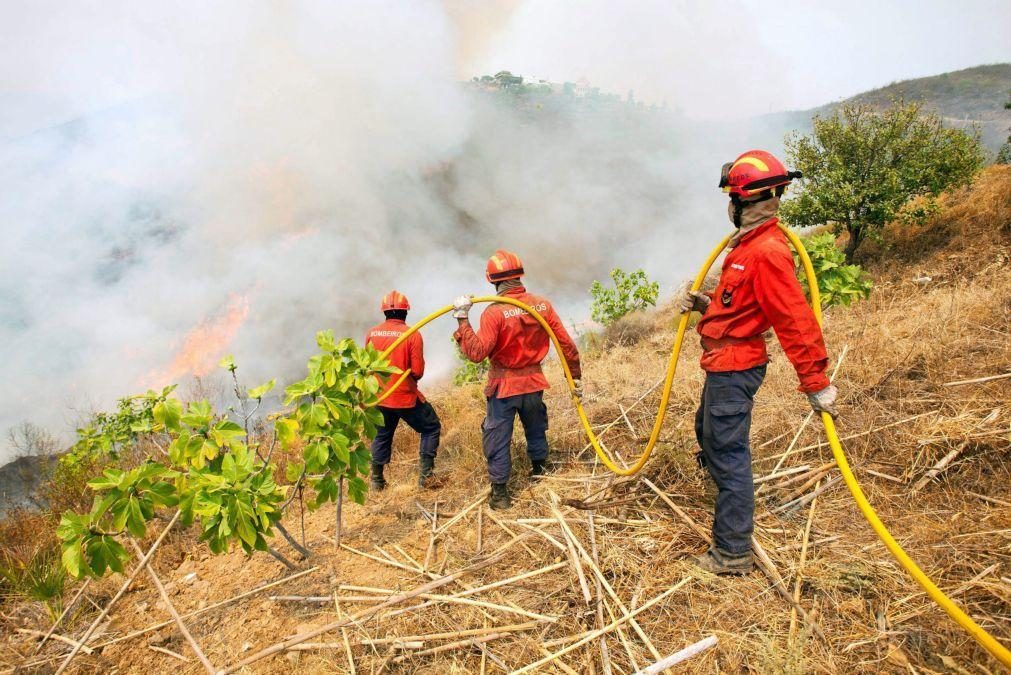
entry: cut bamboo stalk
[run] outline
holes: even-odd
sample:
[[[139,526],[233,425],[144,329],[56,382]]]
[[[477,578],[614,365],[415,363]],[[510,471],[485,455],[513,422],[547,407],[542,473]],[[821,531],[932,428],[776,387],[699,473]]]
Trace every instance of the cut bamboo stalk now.
[[[65,608],[36,647],[31,656],[33,657],[39,653],[48,640],[52,637],[54,633],[89,586],[92,578],[88,577],[81,586],[70,602]]]
[[[1011,507],[1011,502],[988,496],[969,491],[966,493],[981,499],[987,502],[1002,506]]]
[[[580,542],[571,531],[563,518],[559,518],[559,522],[576,548],[583,560],[587,562],[606,592],[614,601],[620,610],[625,614],[629,611],[598,566],[593,561]],[[634,618],[629,622],[655,659],[660,659],[661,656],[646,633]],[[549,494],[553,500],[550,506],[553,515],[562,516],[555,505],[558,496],[549,490]]]
[[[125,593],[136,577],[148,564],[160,544],[179,518],[181,512],[177,510],[172,518],[123,584],[118,591],[100,613],[89,626],[80,640],[82,646],[86,643],[100,623],[104,620],[112,608]],[[65,671],[69,664],[79,651],[81,647],[75,647],[66,657],[57,670],[55,675],[59,675]]]
[[[620,624],[615,629],[620,641],[624,648],[631,664],[634,669],[638,670],[639,667],[635,652],[625,631]],[[610,604],[605,598],[603,603],[606,609],[611,621],[615,620],[616,616]]]
[[[831,469],[818,473],[806,480],[803,484],[789,492],[782,499],[782,503],[788,503],[803,496],[810,490],[821,483],[822,479],[825,478]]]
[[[829,470],[836,466],[835,460],[809,470],[803,474],[791,477],[771,487],[781,490],[789,486],[808,481],[813,477],[819,477]]]
[[[431,581],[414,589],[389,598],[384,603],[358,611],[344,618],[310,630],[269,646],[223,669],[221,675],[226,675],[274,654],[281,652],[291,646],[305,642],[319,635],[364,619],[371,618],[383,610],[451,583],[464,576],[480,570],[501,561],[512,546],[533,535],[528,533],[515,537],[487,557],[450,574]]]
[[[514,532],[506,525],[490,510],[486,513],[492,521],[508,534],[514,538],[518,535]],[[540,561],[540,556],[524,543],[522,543],[523,548],[533,557],[535,561]]]
[[[662,601],[677,591],[691,580],[691,577],[687,577],[670,588],[631,612],[625,611],[619,619],[613,621],[604,627],[590,632],[583,638],[533,663],[513,671],[511,675],[518,675],[535,670],[578,648],[602,635],[604,635],[624,623],[633,621],[634,617]]]
[[[340,549],[342,541],[342,511],[344,488],[344,477],[343,475],[339,477],[338,490],[338,497],[335,506],[335,543],[338,549]]]
[[[602,588],[599,579],[594,576],[594,580],[596,603],[596,614],[597,628],[602,628],[605,624],[604,619],[602,593]],[[594,562],[599,568],[599,559],[593,513],[591,510],[587,515],[589,537],[591,546],[591,555]],[[599,639],[599,646],[601,657],[601,665],[604,675],[612,675],[613,673],[606,638],[602,635]]]
[[[759,565],[770,580],[777,591],[798,613],[808,624],[823,640],[827,639],[820,625],[814,618],[813,614],[806,611],[802,605],[793,601],[793,597],[787,588],[786,583],[773,562],[756,537],[752,536],[752,548],[759,561]]]
[[[910,494],[915,494],[924,488],[935,478],[948,468],[948,466],[968,447],[968,442],[963,442],[955,448],[950,451],[932,467],[926,471],[924,475],[918,480],[910,490]]]
[[[540,621],[557,622],[559,617],[544,615],[522,609],[454,595],[422,593],[415,596],[438,602],[467,605],[508,613],[515,614]],[[333,601],[330,596],[270,596],[269,600],[283,602],[298,602],[318,604],[327,604]],[[339,599],[345,602],[386,602],[383,596],[346,596]],[[397,595],[392,591],[389,595]]]
[[[419,573],[418,569],[409,566],[395,561],[382,558],[356,549],[346,544],[341,544],[341,548],[366,558],[408,571],[414,573]]]
[[[536,533],[543,537],[545,540],[557,549],[564,554],[567,554],[567,545],[559,541],[554,537],[541,529],[525,523],[516,523],[521,527]],[[549,519],[545,521],[556,525],[557,521],[554,519]]]
[[[877,477],[884,479],[900,484],[904,484],[906,482],[901,479],[892,475],[865,468],[863,471],[868,474]]]
[[[678,516],[698,535],[709,544],[711,540],[709,533],[699,525],[682,509],[678,506],[662,491],[648,479],[642,477],[642,482],[655,492],[668,507]]]
[[[209,674],[215,675],[216,671],[214,667],[207,658],[198,644],[193,637],[171,601],[161,581],[152,566],[148,565],[146,569],[175,623],[197,657]],[[132,536],[129,540],[137,555],[143,555],[143,551]]]
[[[589,590],[583,570],[579,558],[564,521],[559,521],[561,524],[562,535],[566,542],[568,555],[571,566],[577,577],[586,605],[589,606],[592,602],[592,596]],[[553,510],[553,513],[560,517],[557,511]]]
[[[661,673],[675,665],[691,658],[713,647],[717,644],[717,636],[711,635],[657,662],[642,670],[638,671],[635,675],[654,675]]]

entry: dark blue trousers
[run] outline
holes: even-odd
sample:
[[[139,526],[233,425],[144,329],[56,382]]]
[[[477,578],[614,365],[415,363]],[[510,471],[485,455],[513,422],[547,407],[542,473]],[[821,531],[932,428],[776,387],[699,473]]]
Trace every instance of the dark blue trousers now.
[[[519,415],[525,433],[528,455],[532,461],[546,459],[548,455],[548,445],[546,434],[548,427],[547,408],[543,401],[543,391],[502,398],[487,398],[487,415],[482,425],[483,450],[487,461],[490,483],[506,483],[510,477],[512,464],[511,447],[515,416]]]
[[[707,374],[700,405],[696,414],[695,428],[697,440],[702,450],[701,458],[718,489],[713,527],[713,540],[717,547],[730,553],[744,553],[750,550],[754,511],[754,489],[750,449],[750,433],[753,399],[765,376],[766,366],[762,365],[748,370]]]
[[[421,436],[419,452],[421,456],[435,457],[440,440],[441,423],[431,403],[418,401],[413,408],[390,408],[379,406],[384,419],[384,424],[378,431],[372,445],[372,463],[383,465],[390,463],[394,434],[401,419]]]

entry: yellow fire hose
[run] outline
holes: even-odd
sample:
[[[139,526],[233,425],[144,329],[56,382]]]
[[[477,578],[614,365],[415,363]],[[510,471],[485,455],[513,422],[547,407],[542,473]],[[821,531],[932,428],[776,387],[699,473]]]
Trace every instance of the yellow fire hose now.
[[[924,590],[930,598],[1004,666],[1011,667],[1011,652],[980,626],[941,591],[905,552],[883,524],[865,496],[850,467],[837,434],[833,418],[823,411],[821,417],[827,438],[839,470],[859,509],[876,534],[900,564]],[[602,463],[613,473],[624,476],[634,475],[642,469],[657,444],[669,402],[673,381],[691,313],[682,313],[678,326],[670,359],[668,363],[659,407],[650,437],[641,455],[630,467],[618,467],[601,445],[586,414],[579,397],[575,395],[575,384],[557,337],[544,318],[531,307],[520,301],[504,296],[481,296],[472,298],[473,303],[500,303],[512,305],[530,314],[547,332],[558,355],[573,401],[587,437]],[[811,306],[819,325],[823,322],[816,275],[812,263],[799,237],[781,223],[780,228],[788,238],[800,257],[808,283]],[[451,305],[431,313],[405,332],[382,353],[387,356],[408,337],[435,319],[453,310]],[[730,241],[729,235],[714,248],[693,281],[692,290],[700,289],[710,269]],[[410,370],[406,370],[374,405],[378,405],[410,375]]]

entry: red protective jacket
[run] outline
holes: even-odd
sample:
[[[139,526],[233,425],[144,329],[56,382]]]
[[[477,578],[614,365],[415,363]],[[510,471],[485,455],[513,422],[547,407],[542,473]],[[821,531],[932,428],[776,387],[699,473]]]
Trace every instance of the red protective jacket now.
[[[410,369],[411,373],[397,389],[382,402],[382,407],[395,408],[413,408],[419,400],[424,402],[425,398],[418,389],[417,382],[423,377],[425,366],[423,351],[423,342],[420,332],[412,335],[397,347],[389,356],[391,364],[402,370]],[[369,330],[366,336],[366,345],[371,344],[381,352],[388,348],[400,335],[410,328],[404,321],[397,319],[389,319]],[[389,377],[380,391],[381,396],[401,375],[394,375]]]
[[[549,351],[550,338],[538,322],[526,312],[514,306],[495,302],[483,311],[480,321],[480,327],[476,334],[468,320],[462,321],[454,336],[465,356],[476,363],[490,357],[491,367],[485,393],[488,397],[501,398],[546,390],[549,386],[540,365]],[[504,292],[505,296],[514,298],[532,307],[544,318],[555,333],[562,347],[563,354],[574,378],[581,378],[581,370],[578,350],[552,306],[546,299],[529,293],[522,286]]]
[[[831,383],[825,373],[828,361],[822,333],[795,274],[794,262],[786,237],[777,227],[778,219],[773,218],[745,235],[726,257],[718,285],[712,295],[712,302],[697,326],[703,345],[702,368],[709,372],[745,370],[768,362],[768,355],[762,334],[772,327],[799,377],[801,391],[807,393],[819,391]]]

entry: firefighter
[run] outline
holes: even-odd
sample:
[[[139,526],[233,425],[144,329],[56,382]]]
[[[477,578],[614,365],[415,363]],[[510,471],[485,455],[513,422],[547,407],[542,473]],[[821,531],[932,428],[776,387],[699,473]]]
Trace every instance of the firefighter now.
[[[437,449],[440,441],[441,423],[433,407],[418,390],[417,383],[423,376],[425,367],[423,342],[420,332],[416,332],[396,348],[389,356],[391,364],[402,370],[410,369],[411,373],[378,407],[382,414],[384,422],[373,441],[371,483],[372,490],[382,491],[385,487],[384,466],[390,462],[394,433],[401,419],[420,435],[419,486],[425,488],[425,482],[433,473]],[[366,342],[380,351],[385,350],[403,333],[410,329],[405,320],[410,306],[407,297],[395,290],[382,297],[381,308],[387,320],[367,331]],[[394,385],[399,376],[391,376],[381,391],[380,396]]]
[[[698,311],[703,315],[697,325],[703,351],[700,364],[707,373],[695,422],[696,437],[701,450],[699,458],[718,488],[713,527],[713,546],[696,561],[700,567],[716,574],[746,574],[753,569],[751,538],[753,530],[754,494],[749,440],[753,399],[763,380],[769,358],[763,333],[773,328],[800,381],[800,391],[806,394],[813,409],[836,415],[837,391],[826,375],[828,361],[822,333],[797,278],[787,237],[777,228],[780,199],[790,182],[801,173],[787,171],[784,165],[767,151],[751,150],[723,166],[720,187],[729,194],[728,216],[736,228],[714,293],[692,292],[687,283],[678,294],[682,312]]]
[[[470,297],[462,295],[455,300],[453,316],[458,319],[458,330],[453,334],[463,354],[474,363],[489,358],[491,363],[485,393],[488,408],[482,426],[482,440],[491,484],[490,507],[504,510],[512,505],[507,485],[511,472],[511,442],[515,417],[518,413],[524,429],[533,477],[548,472],[547,409],[543,401],[543,392],[549,386],[540,366],[549,351],[550,338],[537,321],[525,311],[504,303],[491,304],[481,315],[480,328],[475,332],[467,317],[472,305]],[[500,249],[487,261],[486,280],[495,285],[497,295],[516,299],[532,307],[545,319],[557,336],[576,383],[576,396],[582,396],[581,374],[578,350],[548,299],[527,292],[521,281],[524,271],[522,263],[515,254]]]

